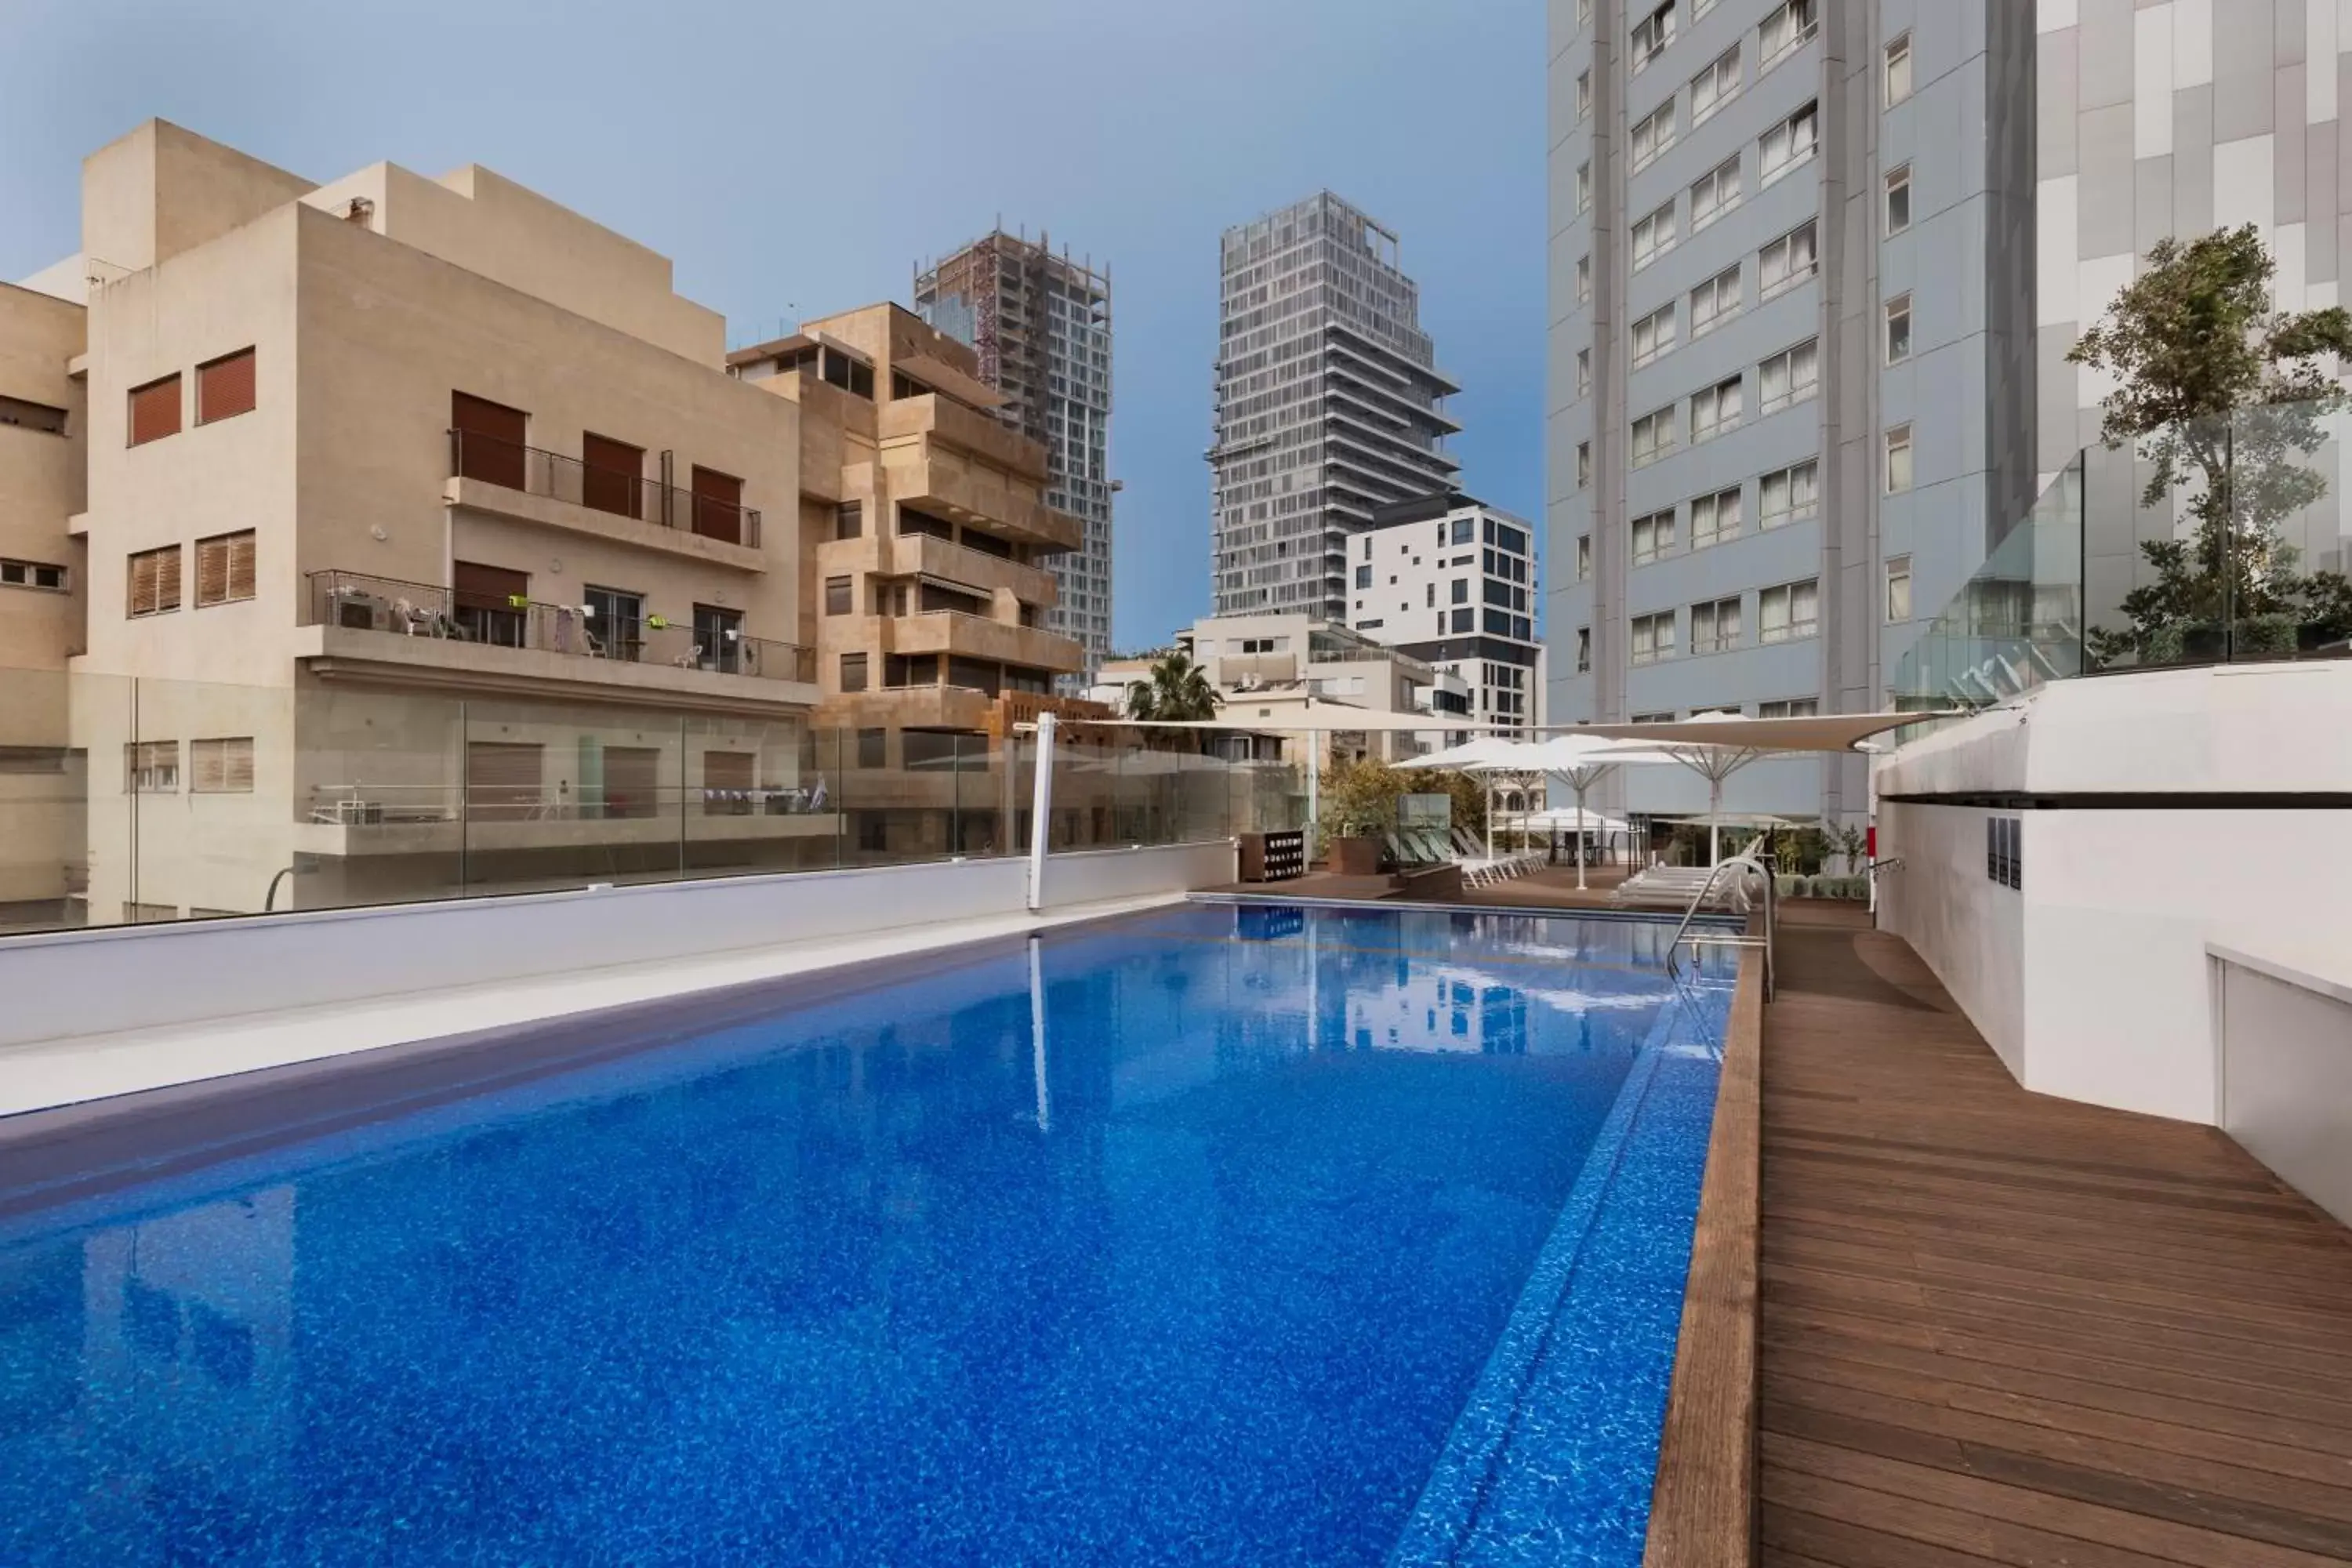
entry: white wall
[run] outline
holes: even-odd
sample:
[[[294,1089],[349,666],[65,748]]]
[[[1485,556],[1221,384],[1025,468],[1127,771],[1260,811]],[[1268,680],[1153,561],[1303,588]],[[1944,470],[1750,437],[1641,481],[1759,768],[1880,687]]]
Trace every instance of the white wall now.
[[[2220,1125],[2264,1163],[2339,1220],[2352,1225],[2352,958],[2339,952],[2332,956],[2335,977],[2279,964],[2261,952],[2246,952],[2216,944],[2211,950],[2216,1036],[2220,1043]]]
[[[1022,857],[796,874],[650,884],[535,895],[37,934],[0,940],[0,1047],[439,990],[876,932],[911,925],[1020,914],[1028,908],[1028,861]],[[1220,842],[1052,857],[1045,889],[1051,908],[1228,883],[1236,878],[1233,843]]]
[[[1879,927],[1905,937],[1941,982],[2013,1074],[2024,1079],[2025,910],[2022,894],[1996,883],[1986,875],[1985,821],[1995,814],[1983,809],[1885,803],[1879,809],[1880,854],[1903,858],[1904,868],[1882,876],[1878,913]]]
[[[1049,857],[1039,907],[1049,910],[1150,894],[1229,885],[1238,880],[1237,844],[1228,839],[1182,845],[1069,852]]]
[[[2310,943],[2352,952],[2352,811],[2329,804],[2352,791],[2352,662],[2164,671],[2060,682],[1899,751],[1876,767],[1880,855],[1906,862],[1881,880],[1881,924],[1906,937],[2026,1088],[2095,1103],[2212,1124],[2223,1117],[2208,941],[2223,932],[2256,944]],[[1999,887],[1986,874],[1986,817],[2012,815],[2021,822],[2021,891]],[[2024,809],[1885,799],[1903,795],[2016,798]],[[2260,793],[2305,796],[2291,805],[2236,807],[2229,799]],[[2198,797],[2169,807],[2167,794]]]

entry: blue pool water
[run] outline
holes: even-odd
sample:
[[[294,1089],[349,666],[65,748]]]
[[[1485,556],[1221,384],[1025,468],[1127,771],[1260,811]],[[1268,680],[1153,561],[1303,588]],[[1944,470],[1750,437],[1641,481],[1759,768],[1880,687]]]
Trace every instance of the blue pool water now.
[[[1726,998],[1719,978],[1677,991],[1662,971],[1663,927],[1568,919],[1196,904],[938,964],[917,978],[697,1025],[682,1011],[655,1046],[81,1195],[0,1225],[0,1564],[1636,1563],[1680,1303]]]

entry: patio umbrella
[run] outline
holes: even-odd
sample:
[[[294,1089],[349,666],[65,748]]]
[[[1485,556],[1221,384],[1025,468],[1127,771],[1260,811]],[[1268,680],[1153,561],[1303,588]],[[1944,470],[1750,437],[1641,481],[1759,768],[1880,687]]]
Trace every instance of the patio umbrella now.
[[[1722,795],[1725,780],[1751,763],[1775,753],[1768,744],[1746,745],[1731,740],[1703,742],[1664,741],[1654,743],[1654,748],[1707,780],[1709,786],[1709,811],[1705,816],[1689,820],[1707,820],[1709,830],[1709,865],[1717,863],[1720,854],[1720,828],[1727,824],[1715,818],[1722,817]],[[1760,722],[1742,712],[1724,712],[1696,716],[1693,722],[1717,729],[1729,729]]]
[[[1466,742],[1394,764],[1401,769],[1434,770],[1467,772],[1484,774],[1487,801],[1486,843],[1487,859],[1493,860],[1493,773],[1542,771],[1534,759],[1543,751],[1543,743],[1493,736],[1478,736]]]
[[[1587,793],[1607,771],[1615,766],[1680,762],[1680,758],[1638,742],[1616,741],[1564,732],[1535,746],[1543,771],[1564,779],[1575,795],[1580,847]],[[1586,867],[1580,851],[1577,858],[1578,888],[1587,887]]]

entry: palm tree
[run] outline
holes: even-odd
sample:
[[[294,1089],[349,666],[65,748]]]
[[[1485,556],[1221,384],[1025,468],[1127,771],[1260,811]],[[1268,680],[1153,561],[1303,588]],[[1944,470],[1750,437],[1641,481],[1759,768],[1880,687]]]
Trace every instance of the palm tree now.
[[[1131,682],[1127,691],[1129,718],[1145,721],[1179,722],[1213,719],[1222,700],[1199,666],[1181,649],[1162,654],[1152,665],[1149,679]]]

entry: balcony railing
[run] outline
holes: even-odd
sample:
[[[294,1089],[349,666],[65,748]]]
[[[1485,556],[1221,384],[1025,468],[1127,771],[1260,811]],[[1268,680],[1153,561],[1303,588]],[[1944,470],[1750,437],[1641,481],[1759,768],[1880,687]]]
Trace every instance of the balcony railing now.
[[[451,475],[755,549],[761,548],[761,511],[619,469],[592,466],[572,458],[474,432],[449,430]]]
[[[310,574],[309,624],[455,640],[606,659],[800,682],[815,680],[816,653],[807,647],[748,636],[732,627],[653,625],[653,617],[603,626],[582,607],[458,593],[450,588],[333,570]]]

